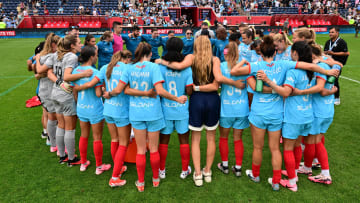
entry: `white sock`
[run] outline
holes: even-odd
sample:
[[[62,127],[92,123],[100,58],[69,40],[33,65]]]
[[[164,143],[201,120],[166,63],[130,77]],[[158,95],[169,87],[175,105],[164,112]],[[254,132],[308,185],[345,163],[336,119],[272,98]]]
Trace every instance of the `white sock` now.
[[[228,161],[222,161],[222,165],[225,167],[228,167]]]
[[[235,165],[236,170],[237,169],[241,169],[241,165]]]
[[[296,177],[292,179],[289,179],[290,186],[291,185],[292,185],[296,184]]]
[[[47,129],[44,128],[43,131],[46,135],[47,132]]]
[[[119,178],[117,177],[112,177],[113,180],[117,180]]]
[[[312,170],[312,168],[308,167],[307,168],[304,164],[304,169],[307,170]]]
[[[318,159],[316,158],[314,158],[313,163],[317,163],[315,164],[319,163]]]
[[[323,174],[325,176],[330,176],[330,174],[329,169],[325,170],[321,170],[321,174]]]

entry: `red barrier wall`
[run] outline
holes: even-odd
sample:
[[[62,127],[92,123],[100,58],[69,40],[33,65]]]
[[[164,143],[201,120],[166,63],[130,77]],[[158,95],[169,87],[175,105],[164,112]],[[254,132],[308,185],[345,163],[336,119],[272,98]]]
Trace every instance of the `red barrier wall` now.
[[[247,16],[222,16],[219,21],[222,22],[223,22],[224,18],[226,18],[228,22],[228,25],[235,25],[243,23],[252,24],[264,24],[264,20],[266,23],[266,25],[270,25],[270,23],[272,16],[251,16],[249,20]]]
[[[285,19],[287,18],[292,19],[296,19],[299,21],[303,21],[306,25],[306,20],[311,19],[311,20],[314,19],[315,20],[320,19],[331,22],[331,25],[349,25],[349,23],[345,20],[339,16],[337,15],[298,15],[282,14],[278,14],[280,15],[276,15],[272,16],[271,23],[270,21],[270,26],[275,26],[275,22],[280,22],[281,19]]]

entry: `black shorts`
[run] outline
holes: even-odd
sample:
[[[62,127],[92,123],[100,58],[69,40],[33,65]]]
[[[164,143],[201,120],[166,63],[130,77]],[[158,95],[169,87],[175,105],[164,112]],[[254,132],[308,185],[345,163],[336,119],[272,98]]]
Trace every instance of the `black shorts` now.
[[[190,96],[189,107],[189,129],[197,131],[201,131],[202,129],[213,130],[217,128],[219,122],[220,114],[220,98],[217,92],[195,92]]]

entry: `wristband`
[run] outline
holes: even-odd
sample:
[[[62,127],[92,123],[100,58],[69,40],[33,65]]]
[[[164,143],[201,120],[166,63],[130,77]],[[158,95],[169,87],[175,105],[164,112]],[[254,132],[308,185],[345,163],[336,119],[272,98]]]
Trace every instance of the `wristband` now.
[[[200,86],[195,86],[194,89],[196,91],[200,91]]]
[[[63,81],[61,79],[57,79],[57,81],[55,82],[57,86],[61,86],[60,85]]]

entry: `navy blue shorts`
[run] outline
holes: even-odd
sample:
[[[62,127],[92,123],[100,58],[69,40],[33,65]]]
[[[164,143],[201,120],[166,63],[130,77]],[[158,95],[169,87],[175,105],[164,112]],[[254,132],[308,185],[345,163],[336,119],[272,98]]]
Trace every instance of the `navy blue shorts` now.
[[[190,96],[189,107],[189,129],[197,131],[201,131],[204,128],[208,130],[215,130],[219,124],[220,112],[220,98],[217,92],[195,92]]]

